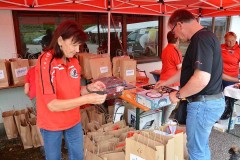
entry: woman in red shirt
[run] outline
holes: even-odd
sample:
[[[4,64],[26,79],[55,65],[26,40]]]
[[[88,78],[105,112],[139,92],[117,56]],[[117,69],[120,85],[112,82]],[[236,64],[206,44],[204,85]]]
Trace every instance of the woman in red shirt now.
[[[78,160],[83,159],[83,137],[80,113],[80,106],[87,104],[100,104],[104,102],[106,98],[106,94],[102,95],[94,93],[88,94],[92,91],[102,91],[107,87],[101,82],[90,83],[87,87],[80,85],[81,76],[81,67],[74,55],[79,52],[79,45],[84,43],[86,36],[77,23],[73,21],[65,21],[59,25],[55,31],[50,44],[38,59],[36,70],[36,76],[37,112],[37,125],[39,126],[44,142],[44,146],[46,158],[50,160],[57,159],[61,159],[61,150],[62,136],[63,134],[67,145],[70,160]]]
[[[180,83],[178,82],[174,82],[171,84],[166,84],[166,81],[176,74],[181,69],[182,63],[182,53],[178,50],[179,40],[178,38],[175,38],[175,36],[173,32],[169,31],[167,35],[168,43],[168,44],[164,49],[162,52],[162,57],[161,55],[162,63],[162,70],[160,76],[160,80],[156,83],[155,87],[158,88],[161,86],[168,86],[173,87],[177,89],[180,85]],[[164,122],[167,123],[172,112],[175,108],[177,104],[172,104],[170,105],[165,107],[164,110]]]
[[[238,76],[239,72],[240,53],[240,49],[236,40],[237,38],[236,34],[233,32],[229,32],[224,35],[225,40],[225,44],[222,44],[221,46],[222,50],[223,68],[223,77],[222,75],[223,83],[223,88],[225,88],[227,86],[232,85],[239,82]],[[232,110],[229,104],[231,99],[225,97],[226,103],[226,107],[224,112],[222,116],[221,115],[221,119],[225,119],[229,118],[230,114],[232,111]]]

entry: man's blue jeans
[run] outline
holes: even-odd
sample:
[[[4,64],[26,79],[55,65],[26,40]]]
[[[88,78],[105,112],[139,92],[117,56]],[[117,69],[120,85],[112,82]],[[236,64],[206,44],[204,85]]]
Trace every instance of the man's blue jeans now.
[[[209,138],[212,128],[215,123],[219,119],[223,112],[225,107],[225,101],[223,97],[219,99],[207,101],[195,102],[188,103],[187,110],[186,130],[187,132],[187,146],[189,154],[189,159],[192,160],[210,160],[211,156],[209,146]]]
[[[62,135],[64,135],[65,141],[67,145],[68,150],[68,154],[69,160],[83,160],[83,136],[82,127],[81,123],[79,123],[73,127],[66,130],[58,131],[51,131],[43,129],[40,129],[44,142],[44,147],[46,158],[48,160],[61,160],[61,151],[62,139]]]

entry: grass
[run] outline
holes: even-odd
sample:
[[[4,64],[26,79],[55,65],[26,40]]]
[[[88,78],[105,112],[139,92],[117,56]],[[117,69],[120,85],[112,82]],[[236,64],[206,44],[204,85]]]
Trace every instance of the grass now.
[[[34,25],[30,24],[22,24],[24,25],[20,25],[20,33],[22,34],[22,38],[24,42],[24,43],[29,44],[33,44],[32,39],[33,41],[33,39],[45,34],[47,29],[51,29],[53,32],[55,29],[55,25],[45,24],[41,25],[43,24]]]

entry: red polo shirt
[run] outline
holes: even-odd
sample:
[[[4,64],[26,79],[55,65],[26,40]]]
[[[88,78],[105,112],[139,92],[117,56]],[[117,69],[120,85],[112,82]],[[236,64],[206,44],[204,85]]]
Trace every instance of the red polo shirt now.
[[[29,69],[25,78],[25,83],[29,83],[29,98],[32,100],[35,96],[36,98],[36,85],[35,80],[36,82],[35,77],[35,67],[36,66],[32,67]]]
[[[178,69],[177,70],[177,65],[181,64],[182,62],[182,53],[172,44],[168,44],[164,50],[162,52],[162,57],[161,55],[162,63],[162,70],[160,76],[160,80],[166,80],[168,79],[177,73]],[[181,84],[178,82],[170,86],[178,86]]]
[[[222,51],[223,67],[223,73],[230,76],[234,77],[238,77],[239,68],[240,56],[240,49],[237,43],[236,43],[232,49],[227,49],[227,46],[224,44],[221,45]]]
[[[71,99],[76,98],[80,96],[80,73],[81,69],[77,59],[73,58],[69,58],[66,65],[64,64],[62,59],[53,58],[53,54],[50,50],[46,52],[42,53],[38,60],[36,68],[37,95],[37,123],[39,127],[45,129],[55,131],[60,130],[64,130],[72,127],[80,122],[80,109],[77,107],[74,109],[67,111],[53,112],[48,109],[47,104],[55,99],[65,100],[63,99]]]

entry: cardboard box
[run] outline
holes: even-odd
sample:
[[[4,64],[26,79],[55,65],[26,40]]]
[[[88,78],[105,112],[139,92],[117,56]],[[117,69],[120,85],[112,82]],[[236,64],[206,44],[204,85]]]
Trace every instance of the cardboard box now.
[[[169,93],[165,93],[163,94],[159,93],[153,94],[151,90],[145,90],[141,92],[138,92],[137,94],[136,101],[142,105],[151,109],[155,109],[166,106],[171,104],[169,97]]]
[[[140,116],[140,121],[139,128],[140,130],[145,129],[152,129],[157,128],[161,126],[162,112],[161,110],[150,110],[150,111],[142,113]],[[129,109],[128,112],[128,124],[130,124],[134,127],[136,127],[136,110],[134,109]]]
[[[235,124],[240,124],[240,116],[237,116],[236,119]]]

